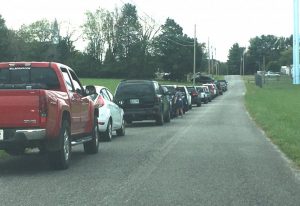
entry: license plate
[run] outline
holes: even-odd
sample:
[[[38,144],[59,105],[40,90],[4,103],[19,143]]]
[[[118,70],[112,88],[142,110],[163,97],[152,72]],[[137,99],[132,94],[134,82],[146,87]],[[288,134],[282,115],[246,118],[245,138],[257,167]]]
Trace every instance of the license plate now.
[[[2,129],[0,129],[0,141],[4,140],[4,130]]]
[[[130,104],[139,104],[139,99],[130,99]]]

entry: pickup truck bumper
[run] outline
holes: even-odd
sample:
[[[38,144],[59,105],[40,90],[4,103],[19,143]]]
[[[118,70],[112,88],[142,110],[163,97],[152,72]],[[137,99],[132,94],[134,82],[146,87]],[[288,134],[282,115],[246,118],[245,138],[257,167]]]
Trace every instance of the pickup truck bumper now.
[[[0,149],[4,149],[11,145],[18,144],[30,145],[31,142],[34,142],[45,139],[46,135],[46,130],[44,129],[3,129],[3,136],[0,140]]]

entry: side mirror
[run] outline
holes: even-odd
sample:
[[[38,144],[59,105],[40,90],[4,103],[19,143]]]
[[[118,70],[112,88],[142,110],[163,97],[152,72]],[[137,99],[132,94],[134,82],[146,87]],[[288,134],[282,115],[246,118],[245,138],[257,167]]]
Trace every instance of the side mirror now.
[[[95,86],[91,85],[89,85],[85,87],[85,91],[86,95],[91,95],[96,94],[96,90]]]

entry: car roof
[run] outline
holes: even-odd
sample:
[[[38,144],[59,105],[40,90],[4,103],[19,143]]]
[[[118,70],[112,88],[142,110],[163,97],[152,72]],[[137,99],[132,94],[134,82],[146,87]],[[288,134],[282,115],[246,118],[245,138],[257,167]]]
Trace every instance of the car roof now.
[[[158,81],[150,80],[143,80],[135,79],[132,79],[128,80],[123,80],[119,83],[128,83],[126,82],[131,83],[151,83],[156,82]]]

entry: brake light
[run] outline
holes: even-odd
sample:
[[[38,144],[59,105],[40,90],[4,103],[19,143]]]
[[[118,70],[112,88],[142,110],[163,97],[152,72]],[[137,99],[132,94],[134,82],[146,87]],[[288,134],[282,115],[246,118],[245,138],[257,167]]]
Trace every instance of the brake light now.
[[[193,97],[198,96],[198,93],[196,91],[192,91],[192,95]]]
[[[99,106],[100,107],[101,107],[105,105],[105,102],[102,96],[100,94],[97,101],[97,103]]]
[[[39,97],[39,107],[40,109],[39,114],[40,112],[41,123],[46,123],[47,117],[47,98],[45,94],[41,94]]]

